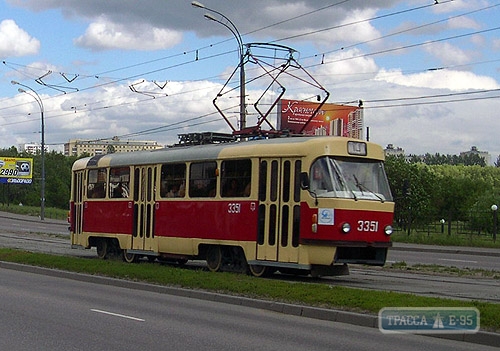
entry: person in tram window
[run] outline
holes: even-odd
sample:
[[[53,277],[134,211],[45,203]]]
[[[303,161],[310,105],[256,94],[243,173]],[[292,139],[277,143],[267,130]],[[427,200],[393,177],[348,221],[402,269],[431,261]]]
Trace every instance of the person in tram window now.
[[[234,178],[229,181],[229,184],[226,189],[225,192],[224,196],[227,197],[231,197],[240,196],[238,182],[235,178]]]
[[[166,195],[166,197],[170,198],[179,197],[179,188],[176,184],[172,185],[170,189]]]
[[[181,182],[183,183],[179,186],[178,196],[180,197],[184,197],[185,195],[185,182]]]

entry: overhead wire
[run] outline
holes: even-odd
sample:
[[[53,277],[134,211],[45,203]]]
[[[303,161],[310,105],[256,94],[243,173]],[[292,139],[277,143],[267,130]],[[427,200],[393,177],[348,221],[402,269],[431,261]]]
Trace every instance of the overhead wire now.
[[[143,62],[91,75],[77,75],[83,77],[100,77],[104,74],[117,71],[140,66],[151,63],[156,62],[170,58],[181,56],[187,53],[192,53],[218,44],[216,43],[197,49]],[[90,87],[79,89],[83,90],[91,89],[113,84],[151,74],[185,65],[194,61],[186,61],[186,62],[130,76],[123,78],[115,78],[108,82],[101,85],[93,85]],[[358,21],[346,23],[341,25],[320,29],[322,31],[339,28],[368,21],[387,17],[433,6],[435,6],[434,2],[432,5],[430,4],[382,15],[369,18]],[[243,34],[245,35],[263,30],[297,18],[312,14],[325,9],[342,4],[349,0],[345,0],[302,14],[253,31]],[[227,54],[228,52],[203,58],[202,60],[218,57]],[[429,24],[408,29],[406,31],[417,29],[425,26],[437,23],[442,21],[438,21]],[[500,3],[477,10],[478,11],[500,5]],[[463,16],[477,11],[470,11],[470,12],[453,17]],[[350,47],[366,43],[362,42],[351,45]],[[371,54],[373,55],[386,52],[385,50]],[[315,56],[322,55],[332,52],[332,51],[319,54],[315,54]],[[452,1],[452,0],[442,1],[439,3],[441,4]],[[305,33],[303,35],[313,34],[315,31],[311,32]],[[276,40],[279,41],[286,40],[289,38],[283,38]],[[378,40],[388,36],[372,39],[374,40]],[[404,49],[405,47],[400,48],[395,48],[394,50]],[[399,33],[394,33],[389,36],[398,34]],[[3,64],[7,64],[5,60]]]
[[[87,90],[108,85],[115,84],[128,80],[137,78],[145,75],[152,74],[188,64],[193,62],[192,60],[159,69],[157,69],[123,78],[116,79],[99,85],[95,85],[85,88],[80,89],[82,90]],[[169,58],[178,57],[190,52],[184,52],[178,54],[143,62],[128,66],[107,71],[94,75],[89,75],[86,77],[101,77],[105,74],[113,73],[117,71],[133,68],[168,59]],[[398,47],[348,58],[343,58],[342,60],[330,61],[326,63],[333,63],[350,59],[375,55],[422,45],[424,45],[429,42]],[[394,15],[416,10],[421,8],[425,8],[434,5],[426,5],[423,6],[374,17],[373,18],[346,24],[344,25],[351,25],[357,23],[365,22],[370,20],[379,19]],[[485,33],[489,31],[498,30],[500,27],[496,27],[485,30],[472,33],[464,34],[432,41],[435,42],[454,39],[474,34]],[[298,16],[287,20],[285,20],[249,33],[254,33],[258,31],[296,19]],[[341,1],[339,2],[308,13],[313,13],[324,9],[344,3],[345,1]],[[220,53],[209,58],[212,58],[228,54],[235,51],[228,51],[230,52]],[[329,30],[339,28],[339,26],[333,26],[322,30]],[[367,43],[365,42],[355,44],[348,46],[350,47]],[[314,31],[306,33],[302,35],[309,35],[314,34]],[[287,40],[292,38],[288,37],[279,40]],[[492,7],[500,5],[499,3],[488,7]],[[441,20],[433,23],[432,24],[438,23],[445,20]],[[198,50],[191,50],[190,53],[193,53]],[[205,48],[212,47],[213,45],[203,47]],[[392,35],[401,34],[399,33],[393,33]],[[468,12],[472,13],[480,10]],[[378,40],[382,38],[372,39],[374,40]],[[415,28],[420,28],[424,26],[420,26]],[[112,106],[108,106],[107,108],[114,107]],[[209,59],[208,57],[203,59]],[[120,104],[114,106],[120,106]]]

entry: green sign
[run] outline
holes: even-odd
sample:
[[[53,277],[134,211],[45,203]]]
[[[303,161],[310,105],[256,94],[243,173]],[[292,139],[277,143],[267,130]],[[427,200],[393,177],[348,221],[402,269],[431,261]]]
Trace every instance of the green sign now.
[[[470,307],[458,308],[434,307],[410,308],[392,308],[390,307],[381,309],[378,316],[379,328],[383,333],[404,333],[435,334],[476,333],[480,327],[480,312],[475,308]]]

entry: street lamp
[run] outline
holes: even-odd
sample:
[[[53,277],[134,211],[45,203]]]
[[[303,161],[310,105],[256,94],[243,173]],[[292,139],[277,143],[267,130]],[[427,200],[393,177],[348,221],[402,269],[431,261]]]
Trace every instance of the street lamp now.
[[[43,102],[41,98],[37,92],[30,87],[13,80],[12,79],[11,84],[15,85],[19,85],[29,90],[28,91],[19,87],[18,92],[27,94],[34,98],[38,105],[39,105],[41,118],[41,208],[40,219],[44,221],[45,213],[45,143],[44,120],[44,109]]]
[[[211,9],[207,7],[203,4],[197,1],[192,1],[191,4],[194,7],[204,9],[211,12],[216,14],[222,17],[226,22],[221,21],[212,15],[207,13],[204,16],[206,19],[214,21],[222,25],[228,29],[233,35],[237,41],[239,46],[239,52],[240,84],[240,130],[243,130],[246,126],[246,110],[245,97],[246,93],[245,84],[244,55],[245,55],[243,42],[240,34],[237,28],[233,22],[227,17],[223,14],[218,11]]]
[[[495,203],[491,207],[492,212],[493,210],[493,241],[496,242],[497,231],[498,217],[498,207]]]

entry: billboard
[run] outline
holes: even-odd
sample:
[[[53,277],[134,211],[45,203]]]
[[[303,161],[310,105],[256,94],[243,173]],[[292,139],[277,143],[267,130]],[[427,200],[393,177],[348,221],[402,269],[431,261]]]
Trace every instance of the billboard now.
[[[309,123],[303,130],[303,134],[310,135],[325,135],[340,136],[363,139],[363,108],[358,106],[342,105],[337,104],[325,103]],[[320,104],[312,102],[295,100],[283,100],[278,103],[278,129],[283,130],[289,130],[294,133],[298,133],[305,125]]]
[[[32,184],[32,172],[33,158],[22,158],[4,157],[0,157],[0,183],[15,184]]]

